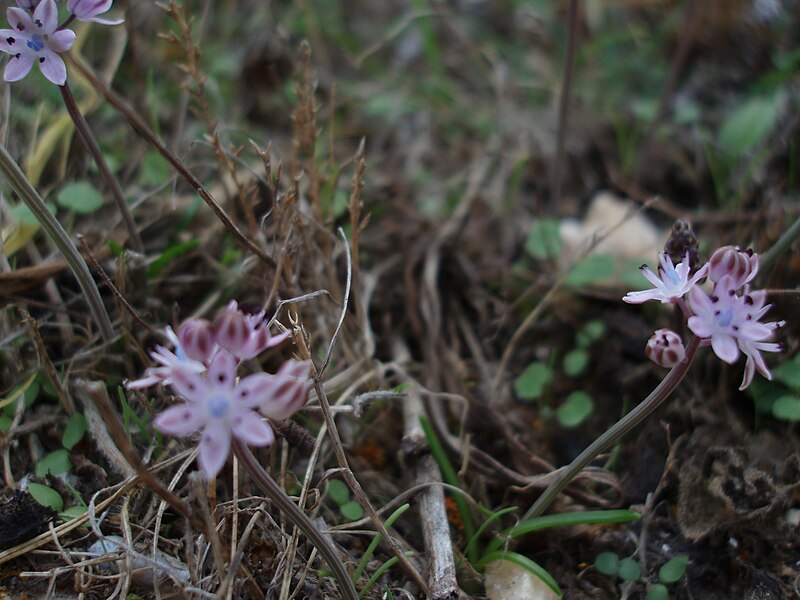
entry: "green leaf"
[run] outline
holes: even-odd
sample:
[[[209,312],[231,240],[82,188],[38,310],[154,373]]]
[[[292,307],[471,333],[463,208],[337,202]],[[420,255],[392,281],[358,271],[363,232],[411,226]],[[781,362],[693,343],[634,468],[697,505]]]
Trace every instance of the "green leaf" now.
[[[552,370],[547,364],[540,362],[536,362],[529,365],[517,379],[514,384],[514,388],[518,397],[525,400],[534,400],[539,398],[551,380],[553,375]]]
[[[87,429],[87,421],[83,414],[79,413],[76,413],[71,416],[66,425],[62,437],[62,444],[67,450],[71,450],[83,437]]]
[[[328,488],[327,490],[328,494],[335,503],[341,506],[350,500],[350,491],[346,484],[340,480],[336,479],[332,479],[328,481]]]
[[[779,113],[779,105],[777,95],[770,97],[756,96],[743,103],[730,113],[720,128],[718,141],[722,151],[729,156],[742,156],[764,141],[773,129]]]
[[[35,483],[30,483],[27,490],[36,501],[40,504],[51,507],[55,511],[60,512],[63,508],[63,500],[60,494],[55,490],[47,486]]]
[[[589,362],[589,353],[585,350],[581,348],[576,348],[565,355],[563,362],[563,368],[565,374],[572,377],[580,375],[585,369]]]
[[[574,428],[584,421],[591,413],[593,409],[593,402],[590,396],[584,392],[579,390],[570,394],[565,403],[559,407],[556,414],[558,422],[565,428]]]
[[[86,506],[80,505],[75,505],[66,509],[60,513],[60,517],[64,520],[71,520],[69,519],[80,517],[87,513],[88,509]]]
[[[787,421],[796,421],[800,420],[800,398],[788,394],[777,399],[772,406],[772,413],[775,418]]]
[[[164,251],[148,268],[148,276],[153,277],[159,275],[164,268],[173,260],[183,254],[195,248],[200,242],[196,239],[190,239],[188,241],[171,246]]]
[[[679,555],[671,559],[660,568],[658,576],[661,583],[673,583],[679,580],[684,575],[689,563],[689,559],[688,555]]]
[[[525,243],[525,248],[527,252],[536,258],[542,260],[555,257],[560,253],[562,245],[560,234],[560,223],[555,219],[540,219],[533,222]]]
[[[118,258],[124,254],[124,248],[118,243],[112,239],[109,239],[107,243],[108,246],[113,255]]]
[[[598,340],[606,334],[606,326],[604,321],[597,319],[587,322],[578,334],[578,344],[582,346],[582,342],[587,345]]]
[[[165,159],[157,151],[148,151],[143,158],[141,163],[140,178],[141,182],[146,185],[158,185],[163,183],[169,178],[170,174],[169,166]]]
[[[103,196],[97,189],[87,182],[74,182],[66,185],[61,189],[56,198],[58,203],[63,207],[79,214],[89,214],[95,211],[103,205]]]
[[[12,422],[12,418],[9,416],[4,414],[0,416],[0,429],[3,433],[7,433],[10,429]]]
[[[604,575],[613,576],[617,574],[619,567],[619,558],[617,554],[613,552],[604,552],[599,554],[598,554],[595,560],[595,568]]]
[[[340,505],[340,511],[343,517],[349,521],[355,521],[361,519],[363,515],[363,510],[361,506],[358,502],[352,500]]]
[[[40,223],[28,206],[24,204],[18,204],[11,209],[10,212],[11,216],[16,220],[22,223],[30,225],[36,225]],[[57,209],[54,203],[50,202],[46,202],[46,207],[51,213],[55,215]]]
[[[772,373],[774,380],[778,381],[795,390],[800,391],[800,365],[797,364],[797,360],[793,360],[784,362],[773,369]]]
[[[615,262],[612,256],[606,255],[594,255],[585,258],[575,265],[565,280],[565,285],[575,288],[579,288],[611,278],[614,274],[615,268]]]
[[[777,399],[785,395],[787,390],[785,386],[768,381],[759,377],[755,377],[748,389],[748,391],[753,398],[755,409],[759,414],[772,414],[773,407]]]
[[[662,584],[654,584],[648,591],[646,596],[646,600],[668,600],[669,596],[667,587]]]
[[[622,580],[629,582],[638,581],[641,576],[641,567],[639,563],[631,558],[625,558],[620,561],[618,574]]]
[[[648,281],[644,278],[639,268],[648,261],[637,258],[633,259],[628,259],[623,263],[620,277],[622,283],[628,286],[632,290],[641,290],[646,289],[651,286]]]
[[[35,472],[37,477],[44,478],[47,474],[58,475],[67,473],[71,470],[72,465],[69,459],[69,452],[64,449],[60,449],[48,454],[37,463]]]

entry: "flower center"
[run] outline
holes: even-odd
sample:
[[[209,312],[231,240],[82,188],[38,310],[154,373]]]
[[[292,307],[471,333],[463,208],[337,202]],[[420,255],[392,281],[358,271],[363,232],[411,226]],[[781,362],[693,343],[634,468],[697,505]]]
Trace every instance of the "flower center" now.
[[[214,418],[221,418],[225,416],[229,409],[229,399],[223,395],[213,397],[209,402],[208,407],[210,416]]]
[[[675,269],[668,269],[665,273],[666,276],[673,285],[678,285],[680,282],[680,278],[678,274]]]
[[[35,52],[40,52],[44,48],[45,44],[43,39],[38,34],[34,34],[27,40],[27,44],[28,48],[29,48]]]
[[[723,309],[717,317],[717,322],[720,327],[725,328],[729,327],[732,323],[733,319],[733,312],[730,308]]]

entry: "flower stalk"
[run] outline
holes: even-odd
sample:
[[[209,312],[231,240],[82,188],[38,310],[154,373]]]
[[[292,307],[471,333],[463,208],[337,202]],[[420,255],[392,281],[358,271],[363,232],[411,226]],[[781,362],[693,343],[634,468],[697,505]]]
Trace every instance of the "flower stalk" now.
[[[305,534],[327,563],[333,572],[339,584],[342,597],[348,600],[358,600],[359,596],[346,568],[330,541],[317,529],[305,513],[297,507],[260,464],[246,443],[234,437],[233,444],[233,450],[240,462],[261,488],[265,494],[289,520]]]
[[[684,378],[701,344],[700,338],[692,337],[686,349],[686,357],[682,362],[675,366],[651,393],[637,406],[599,437],[567,466],[563,468],[557,479],[551,484],[523,516],[522,521],[540,516],[544,512],[563,489],[586,467],[598,456],[639,425],[667,400],[671,394]]]

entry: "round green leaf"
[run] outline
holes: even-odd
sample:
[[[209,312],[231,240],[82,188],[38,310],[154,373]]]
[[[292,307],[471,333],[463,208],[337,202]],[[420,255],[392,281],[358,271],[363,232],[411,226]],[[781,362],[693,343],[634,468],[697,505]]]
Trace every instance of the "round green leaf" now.
[[[618,573],[621,579],[628,582],[638,581],[641,576],[641,568],[639,563],[631,558],[625,558],[620,561]]]
[[[341,506],[350,500],[350,493],[346,484],[340,480],[336,479],[333,479],[328,481],[328,494],[335,503]]]
[[[678,581],[684,574],[689,563],[689,559],[688,555],[679,555],[671,559],[660,568],[659,573],[659,581],[662,583],[672,583]]]
[[[797,356],[794,360],[783,362],[772,370],[773,378],[778,381],[795,390],[800,391],[800,365],[798,365]]]
[[[60,513],[60,517],[65,520],[80,517],[87,513],[88,510],[86,506],[80,505],[77,505],[69,507]]]
[[[50,453],[43,458],[36,466],[36,476],[41,478],[46,476],[48,473],[54,475],[60,475],[69,472],[72,467],[69,457],[69,452],[63,448]]]
[[[726,119],[719,132],[719,143],[722,150],[730,156],[740,156],[746,153],[762,142],[771,132],[780,113],[778,99],[775,95],[771,97],[754,97],[739,105]]]
[[[354,501],[349,501],[340,505],[340,511],[343,517],[349,521],[354,521],[360,519],[363,515],[363,510],[361,506],[358,502]]]
[[[579,288],[608,279],[613,276],[615,269],[615,263],[613,257],[606,255],[594,255],[586,258],[576,264],[565,280],[565,285],[575,288]]]
[[[526,369],[516,380],[514,384],[514,388],[516,393],[519,398],[527,400],[534,400],[540,397],[552,378],[552,370],[546,363],[537,362],[529,365]]]
[[[589,361],[589,353],[580,348],[576,348],[565,355],[563,362],[563,368],[565,374],[572,377],[580,375],[585,369]]]
[[[62,438],[62,444],[67,450],[71,450],[83,437],[87,429],[87,422],[84,416],[80,413],[76,413],[70,417],[65,427]]]
[[[587,337],[589,341],[593,342],[598,340],[606,333],[606,326],[604,321],[597,319],[589,321],[585,324],[581,331]]]
[[[556,414],[558,422],[565,428],[574,428],[584,421],[591,413],[593,409],[593,402],[590,396],[584,392],[579,390],[574,392],[568,396],[566,402],[559,407]]]
[[[85,182],[74,182],[68,184],[61,189],[57,196],[57,202],[63,207],[80,214],[88,214],[94,212],[103,205],[103,197],[101,193],[89,183]]]
[[[560,226],[558,221],[554,219],[540,219],[533,222],[525,244],[525,248],[528,253],[541,260],[551,258],[557,256],[561,250],[561,245]]]
[[[794,396],[786,395],[777,399],[772,406],[772,415],[777,418],[788,421],[796,421],[800,420],[800,398]]]
[[[617,574],[619,567],[619,558],[617,554],[612,552],[604,552],[597,555],[595,562],[595,568],[601,573],[605,575],[612,576]]]
[[[60,512],[63,508],[63,499],[57,491],[47,486],[35,483],[30,483],[27,490],[36,501],[37,502],[42,505],[51,507],[55,511]]]
[[[22,223],[30,225],[36,225],[40,223],[28,206],[24,204],[18,204],[9,211],[13,218]],[[52,214],[56,214],[56,206],[51,202],[46,202],[46,207]]]
[[[646,600],[668,600],[669,597],[668,590],[663,584],[655,584],[649,589],[647,593]]]

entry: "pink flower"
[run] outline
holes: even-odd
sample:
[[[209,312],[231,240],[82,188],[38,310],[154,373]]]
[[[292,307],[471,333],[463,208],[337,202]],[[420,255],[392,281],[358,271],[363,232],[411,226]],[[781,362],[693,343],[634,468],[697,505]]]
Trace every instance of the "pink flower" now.
[[[202,429],[199,445],[199,465],[208,478],[212,478],[219,473],[229,454],[232,436],[251,446],[266,446],[274,442],[274,434],[271,427],[253,410],[266,401],[273,390],[263,385],[263,374],[249,376],[237,381],[236,372],[238,363],[235,357],[227,351],[219,350],[211,361],[206,376],[178,369],[173,375],[171,385],[186,402],[170,407],[156,417],[154,424],[159,431],[170,435],[185,436]]]
[[[752,292],[745,286],[744,294],[740,296],[736,294],[736,281],[731,275],[724,275],[716,285],[710,297],[697,287],[690,292],[690,306],[696,314],[688,319],[688,327],[699,337],[711,340],[712,348],[720,359],[730,364],[737,360],[741,350],[747,357],[744,377],[740,389],[744,389],[749,385],[756,369],[767,378],[771,377],[761,355],[761,351],[774,352],[780,351],[780,344],[767,342],[774,332],[783,322],[762,323],[758,320],[764,316],[771,306],[765,304],[766,294],[763,290]]]
[[[268,392],[268,396],[259,406],[261,413],[271,418],[278,420],[286,419],[299,410],[306,404],[309,391],[313,383],[309,376],[312,361],[305,361],[289,360],[282,365],[277,374],[273,375],[266,375],[263,381],[265,392]]]
[[[670,329],[657,329],[648,341],[645,349],[645,353],[648,358],[657,364],[663,367],[671,368],[681,363],[685,358],[686,354],[684,345],[679,335]]]
[[[709,278],[716,284],[723,276],[730,275],[734,282],[734,287],[738,288],[752,280],[758,272],[758,256],[750,248],[742,252],[738,246],[724,246],[715,251],[709,260]]]
[[[289,332],[285,332],[276,336],[272,336],[268,329],[264,311],[261,310],[253,314],[246,314],[239,309],[236,300],[230,302],[226,308],[220,311],[214,320],[212,326],[217,344],[242,360],[253,358],[265,350],[279,344],[289,337]]]
[[[166,327],[166,335],[175,347],[175,353],[163,346],[157,345],[150,353],[151,357],[162,366],[146,368],[145,377],[124,383],[127,389],[139,389],[152,386],[161,383],[167,385],[172,383],[176,372],[203,373],[206,369],[206,363],[194,360],[188,356],[181,343],[171,327]]]
[[[674,303],[695,287],[698,280],[706,276],[708,272],[708,264],[704,265],[689,279],[690,265],[689,253],[687,252],[682,262],[675,266],[669,256],[664,253],[659,254],[659,275],[657,275],[644,264],[640,268],[642,275],[656,287],[646,290],[629,292],[622,300],[628,303],[641,303],[651,300],[658,300],[662,303]]]
[[[67,5],[68,10],[80,21],[90,21],[108,25],[115,25],[120,24],[124,21],[123,19],[111,20],[98,18],[97,16],[106,12],[111,8],[112,0],[68,0]]]
[[[58,53],[66,51],[72,46],[75,40],[75,33],[68,29],[57,31],[58,23],[58,12],[54,0],[42,0],[36,7],[32,15],[22,8],[14,7],[7,8],[7,17],[12,29],[0,29],[0,50],[12,55],[8,62],[4,72],[4,80],[11,82],[18,81],[27,75],[36,61],[42,73],[47,79],[59,86],[66,82],[66,65]]]
[[[205,364],[209,362],[217,348],[213,330],[209,321],[205,319],[189,318],[182,322],[178,328],[177,335],[178,340],[184,351],[187,358],[198,361]]]

